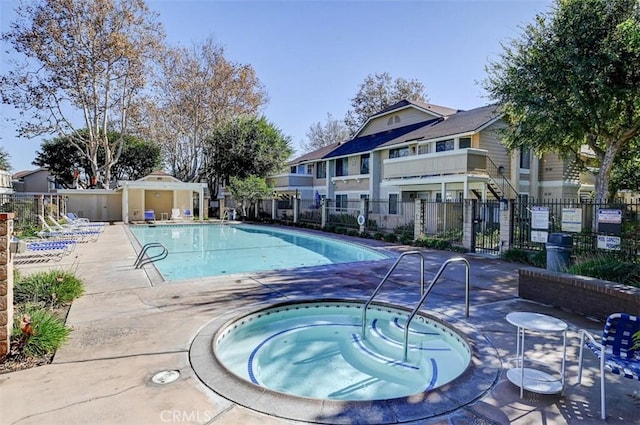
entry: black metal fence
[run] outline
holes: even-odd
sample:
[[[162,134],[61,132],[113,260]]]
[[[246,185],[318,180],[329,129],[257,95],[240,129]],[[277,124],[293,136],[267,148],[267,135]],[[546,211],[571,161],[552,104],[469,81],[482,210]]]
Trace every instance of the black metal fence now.
[[[546,235],[553,233],[566,233],[573,237],[573,254],[578,255],[605,252],[636,259],[640,256],[640,201],[619,201],[607,203],[598,203],[588,200],[559,199],[542,201],[528,200],[519,200],[514,202],[512,210],[512,225],[511,247],[528,250],[544,250],[546,246]]]
[[[40,222],[39,215],[44,216],[51,214],[58,216],[66,211],[66,197],[59,195],[52,195],[14,193],[10,194],[0,194],[0,212],[11,212],[15,214],[14,223],[14,230],[20,232],[30,229],[39,229],[43,226]]]

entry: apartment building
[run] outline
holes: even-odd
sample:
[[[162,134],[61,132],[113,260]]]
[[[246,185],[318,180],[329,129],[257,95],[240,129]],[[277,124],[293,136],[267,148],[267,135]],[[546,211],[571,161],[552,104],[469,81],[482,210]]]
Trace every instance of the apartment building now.
[[[268,180],[278,194],[296,194],[304,200],[320,196],[333,200],[336,208],[349,201],[365,198],[390,201],[388,214],[394,214],[394,205],[414,199],[425,199],[439,201],[453,201],[472,198],[481,200],[515,199],[518,195],[544,199],[576,197],[593,191],[593,180],[553,154],[547,154],[539,158],[529,150],[508,151],[501,142],[500,131],[505,125],[495,104],[464,111],[421,102],[404,100],[370,117],[362,126],[353,139],[326,147],[299,157],[289,163],[289,172],[272,177]]]

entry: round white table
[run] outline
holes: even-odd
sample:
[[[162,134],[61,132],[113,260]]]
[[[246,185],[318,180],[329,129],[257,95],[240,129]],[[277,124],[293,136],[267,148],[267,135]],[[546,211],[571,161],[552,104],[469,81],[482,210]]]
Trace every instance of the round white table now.
[[[506,319],[509,323],[517,327],[516,362],[516,367],[507,371],[507,378],[514,384],[520,387],[520,397],[522,398],[525,389],[529,391],[541,394],[554,394],[562,392],[564,386],[564,382],[566,355],[566,333],[568,326],[564,321],[551,316],[538,313],[524,312],[514,312],[507,314]],[[563,333],[563,345],[562,364],[559,378],[551,374],[541,370],[530,367],[525,367],[525,335],[526,331],[545,333]]]

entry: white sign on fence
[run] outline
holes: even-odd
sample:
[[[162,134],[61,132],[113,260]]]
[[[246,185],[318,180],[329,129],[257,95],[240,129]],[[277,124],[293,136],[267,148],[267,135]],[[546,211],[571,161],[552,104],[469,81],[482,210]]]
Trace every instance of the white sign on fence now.
[[[612,250],[620,250],[621,237],[614,236],[598,235],[597,243],[597,247],[601,249]]]
[[[547,231],[533,230],[531,232],[531,242],[537,242],[546,243],[548,240],[548,233]]]
[[[533,206],[531,214],[531,223],[532,229],[541,229],[548,230],[549,226],[549,208],[547,207]]]
[[[562,208],[562,217],[561,228],[563,232],[574,232],[579,233],[582,229],[582,208]]]

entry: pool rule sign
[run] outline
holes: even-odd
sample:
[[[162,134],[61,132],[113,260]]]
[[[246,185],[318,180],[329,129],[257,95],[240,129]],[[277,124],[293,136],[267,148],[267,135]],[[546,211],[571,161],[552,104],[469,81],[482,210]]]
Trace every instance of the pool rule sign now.
[[[598,248],[610,250],[619,250],[621,240],[620,236],[621,232],[622,216],[622,211],[619,209],[599,209],[597,218],[598,220],[598,239],[597,244]],[[606,233],[606,235],[599,234],[601,233]]]
[[[531,241],[534,242],[546,243],[548,238],[549,218],[549,208],[541,206],[534,206],[531,210]]]

